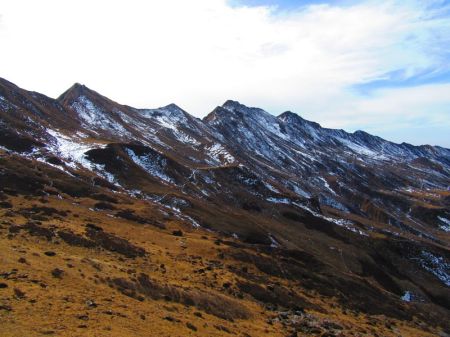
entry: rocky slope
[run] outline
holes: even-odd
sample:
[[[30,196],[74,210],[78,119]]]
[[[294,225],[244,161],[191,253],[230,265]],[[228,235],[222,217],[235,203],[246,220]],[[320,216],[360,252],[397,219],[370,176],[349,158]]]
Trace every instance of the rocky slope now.
[[[77,83],[56,99],[22,89],[0,78],[0,174],[2,270],[0,276],[0,314],[7,323],[3,327],[5,335],[41,334],[78,335],[82,329],[105,335],[143,335],[147,325],[156,325],[160,336],[210,335],[277,336],[333,334],[338,335],[446,335],[450,305],[450,255],[449,248],[450,216],[450,149],[393,143],[360,131],[354,133],[324,128],[289,111],[278,116],[228,100],[200,121],[174,104],[155,109],[137,109],[117,103]],[[45,319],[41,314],[47,304],[52,314]],[[31,313],[34,320],[25,323],[20,319]],[[58,253],[52,259],[45,254],[46,250]],[[92,289],[88,296],[82,293],[85,287]],[[121,312],[124,317],[106,313]],[[63,311],[62,320],[55,319]]]

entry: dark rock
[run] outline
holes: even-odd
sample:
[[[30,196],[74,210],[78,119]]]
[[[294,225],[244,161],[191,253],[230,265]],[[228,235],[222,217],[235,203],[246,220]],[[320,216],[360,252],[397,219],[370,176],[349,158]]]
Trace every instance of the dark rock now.
[[[309,332],[313,334],[317,334],[322,332],[322,329],[321,329],[317,327],[311,327],[309,330]]]
[[[181,237],[183,236],[183,232],[180,230],[174,230],[173,232],[172,230],[172,235],[175,236]]]
[[[92,300],[88,300],[87,299],[86,304],[89,308],[96,308],[97,306],[97,304]]]
[[[95,194],[91,197],[94,199],[101,201],[117,204],[118,202],[118,200],[116,198],[109,196],[105,194],[101,194]]]
[[[50,156],[46,158],[46,161],[51,164],[56,165],[62,166],[64,164],[63,161],[58,158],[59,157],[54,156]]]
[[[16,298],[21,299],[25,298],[25,293],[19,289],[18,288],[14,288],[14,294]]]
[[[64,271],[62,269],[56,268],[52,270],[51,273],[53,277],[61,279],[64,273]]]
[[[86,235],[97,245],[107,250],[121,254],[127,257],[132,258],[145,255],[145,250],[132,244],[126,240],[109,233],[105,232],[101,228],[91,224],[87,224]]]
[[[94,224],[90,223],[86,224],[87,231],[88,230],[102,232],[103,230],[104,229]]]
[[[56,256],[56,253],[53,251],[47,251],[43,253],[46,254],[44,255],[51,257]]]
[[[12,311],[12,307],[8,305],[1,305],[0,303],[0,310],[8,311],[8,312]]]
[[[92,241],[82,236],[69,231],[58,231],[58,236],[65,242],[70,245],[75,246],[83,247],[87,248],[91,248],[96,246],[95,242]]]
[[[135,222],[142,224],[146,224],[148,220],[138,215],[134,214],[134,211],[129,209],[125,209],[127,210],[121,210],[115,213],[116,216],[120,218],[121,218]]]
[[[165,316],[164,319],[170,322],[179,322],[179,320],[171,316]]]
[[[7,201],[3,201],[1,202],[0,203],[0,208],[2,208],[9,209],[13,207],[12,203],[11,203]]]
[[[8,230],[10,232],[8,233],[15,234],[19,233],[22,228],[21,226],[13,225],[11,226],[10,226]]]
[[[187,328],[188,328],[193,331],[197,331],[198,330],[197,327],[189,322],[186,323]]]
[[[77,315],[76,318],[81,320],[85,321],[89,320],[89,316],[87,315]]]
[[[25,216],[30,216],[34,214],[37,214],[48,217],[57,216],[65,217],[68,215],[67,211],[61,210],[55,209],[57,208],[43,206],[37,207],[39,206],[32,206],[34,207],[24,208],[20,209],[19,213]]]
[[[26,230],[33,236],[39,236],[44,237],[48,240],[50,241],[55,235],[52,229],[47,228],[39,226],[38,223],[34,222],[28,222],[28,223],[22,226],[22,228]]]
[[[232,333],[228,328],[222,325],[214,325],[214,326],[217,330],[226,332],[230,334]]]
[[[231,283],[227,282],[226,281],[223,285],[224,290],[225,289],[229,289],[231,287]]]

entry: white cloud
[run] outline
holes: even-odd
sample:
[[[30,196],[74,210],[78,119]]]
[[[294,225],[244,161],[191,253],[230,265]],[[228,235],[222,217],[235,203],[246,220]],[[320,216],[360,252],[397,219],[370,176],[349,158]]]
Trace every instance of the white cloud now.
[[[2,76],[24,87],[56,96],[75,81],[81,82],[120,102],[141,107],[153,107],[175,102],[197,116],[202,116],[227,99],[237,99],[246,104],[260,106],[275,113],[290,109],[329,126],[375,128],[381,117],[391,121],[404,117],[411,119],[422,117],[449,118],[450,109],[445,98],[450,96],[448,85],[417,87],[412,96],[408,89],[376,91],[373,96],[364,97],[349,90],[351,86],[381,78],[387,73],[399,69],[412,76],[425,70],[445,67],[450,33],[450,20],[446,17],[440,17],[427,6],[433,1],[365,1],[355,5],[343,7],[324,5],[303,7],[296,12],[280,13],[268,7],[233,7],[225,0],[80,1],[22,0],[0,0],[0,12],[3,28],[0,32],[0,72]]]

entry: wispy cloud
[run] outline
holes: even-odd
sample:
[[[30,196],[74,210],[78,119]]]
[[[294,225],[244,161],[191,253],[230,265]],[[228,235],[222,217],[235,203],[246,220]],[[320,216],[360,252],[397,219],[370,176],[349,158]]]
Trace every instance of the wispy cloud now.
[[[450,7],[447,1],[394,1],[348,1],[343,5],[336,2],[320,4],[316,1],[306,1],[299,6],[287,6],[288,1],[280,8],[255,2],[216,0],[181,0],[129,1],[113,0],[106,3],[83,0],[58,2],[50,1],[2,0],[1,12],[6,30],[0,37],[3,51],[0,55],[0,71],[3,76],[24,86],[56,96],[73,81],[80,81],[122,102],[132,105],[152,107],[175,102],[200,117],[228,98],[238,99],[246,104],[260,106],[274,113],[289,109],[331,127],[368,129],[398,141],[417,126],[433,128],[437,120],[446,123],[450,118],[450,68]],[[425,132],[411,131],[406,140],[416,143],[436,142]],[[440,144],[450,146],[450,141],[441,136]],[[390,129],[397,124],[398,136]]]

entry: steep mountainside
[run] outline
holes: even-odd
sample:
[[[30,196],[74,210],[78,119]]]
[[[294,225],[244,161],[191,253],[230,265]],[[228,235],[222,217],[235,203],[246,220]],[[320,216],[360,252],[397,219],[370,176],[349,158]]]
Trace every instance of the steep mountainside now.
[[[83,302],[83,287],[90,287],[104,293],[112,309],[124,312],[123,320],[108,323],[109,330],[101,332],[102,312],[95,303],[83,325],[105,335],[144,334],[146,324],[155,324],[140,318],[141,312],[150,312],[161,336],[205,335],[280,336],[333,334],[338,335],[423,336],[449,333],[450,293],[450,150],[439,147],[396,144],[360,131],[352,133],[324,128],[289,111],[277,116],[229,100],[201,120],[173,104],[155,109],[137,109],[117,103],[78,83],[56,99],[22,89],[0,78],[0,201],[2,262],[0,284],[0,316],[6,320],[5,335],[15,336],[17,326],[30,334],[52,333],[70,335],[80,333],[71,303]],[[47,303],[54,303],[54,314],[66,308],[61,330],[51,317],[47,328],[37,312]],[[19,320],[31,312],[40,328],[36,330]],[[58,251],[56,257],[45,262],[39,251]],[[30,294],[30,302],[16,293],[24,287]],[[40,294],[39,282],[55,286]],[[58,304],[50,299],[73,296]]]

